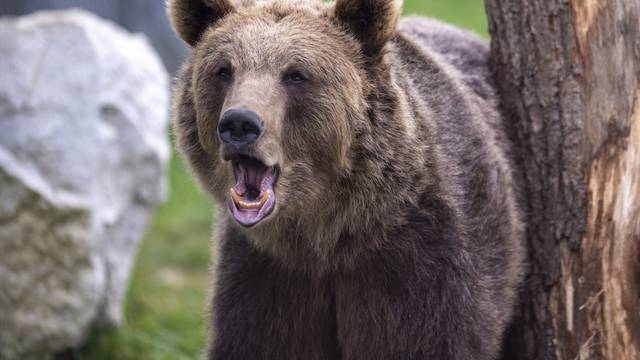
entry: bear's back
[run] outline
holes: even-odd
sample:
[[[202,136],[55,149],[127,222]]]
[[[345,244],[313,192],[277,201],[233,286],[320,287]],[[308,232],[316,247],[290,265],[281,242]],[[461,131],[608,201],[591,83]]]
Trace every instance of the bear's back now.
[[[489,49],[487,42],[474,33],[431,19],[419,17],[405,17],[399,24],[398,28],[400,35],[420,47],[426,53],[439,58],[441,64],[445,63],[453,67],[449,70],[455,70],[456,76],[486,101],[495,102],[495,94],[488,69]]]
[[[464,245],[474,256],[475,266],[482,278],[479,282],[492,285],[482,289],[487,304],[492,304],[486,313],[498,314],[503,309],[511,309],[515,296],[515,289],[522,276],[524,251],[522,243],[523,228],[513,168],[514,161],[508,157],[513,146],[506,135],[504,119],[498,110],[498,102],[489,71],[489,49],[487,43],[475,34],[423,18],[406,18],[400,24],[390,52],[398,84],[406,93],[423,140],[432,145],[425,156],[431,158],[434,164],[435,177],[439,180],[438,190],[455,210],[464,234]],[[502,323],[509,318],[507,313],[495,320]]]

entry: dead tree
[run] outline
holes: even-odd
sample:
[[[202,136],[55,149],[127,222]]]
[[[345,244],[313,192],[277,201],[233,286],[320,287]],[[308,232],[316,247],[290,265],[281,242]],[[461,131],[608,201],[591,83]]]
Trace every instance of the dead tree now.
[[[509,130],[516,143],[516,158],[523,176],[523,199],[527,209],[529,270],[516,320],[506,339],[504,359],[548,360],[600,359],[621,360],[640,360],[640,0],[486,0],[492,39],[492,68],[502,99],[502,107],[509,120]]]

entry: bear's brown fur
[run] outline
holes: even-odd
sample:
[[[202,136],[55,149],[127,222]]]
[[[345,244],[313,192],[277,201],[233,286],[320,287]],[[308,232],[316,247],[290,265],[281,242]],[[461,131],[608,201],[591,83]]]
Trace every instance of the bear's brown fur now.
[[[338,0],[335,5],[317,0],[295,1],[168,0],[168,10],[176,31],[194,49],[176,83],[174,116],[178,145],[205,191],[232,211],[219,211],[218,244],[210,358],[221,359],[496,359],[503,331],[510,317],[523,270],[522,230],[510,164],[505,154],[510,151],[487,69],[487,45],[469,33],[420,17],[400,20],[401,2],[396,0]],[[221,118],[237,109],[250,110],[260,123],[257,141],[242,146],[221,141]],[[271,187],[252,189],[275,203],[267,215],[261,213],[265,205],[245,192],[245,175],[238,175],[238,166],[247,171],[257,159],[263,172],[276,174]],[[245,216],[258,223],[240,226]]]

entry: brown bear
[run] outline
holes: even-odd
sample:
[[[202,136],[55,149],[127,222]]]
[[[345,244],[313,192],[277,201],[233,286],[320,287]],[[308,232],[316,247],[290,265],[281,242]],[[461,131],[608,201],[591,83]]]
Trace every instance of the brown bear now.
[[[472,34],[421,17],[400,20],[401,0],[290,1],[168,0],[168,11],[176,31],[193,49],[178,79],[175,91],[174,116],[178,144],[203,189],[227,209],[218,213],[217,248],[209,357],[213,359],[342,359],[346,360],[399,359],[473,360],[495,359],[499,354],[502,335],[510,319],[523,269],[523,232],[509,145],[488,70],[488,46]]]

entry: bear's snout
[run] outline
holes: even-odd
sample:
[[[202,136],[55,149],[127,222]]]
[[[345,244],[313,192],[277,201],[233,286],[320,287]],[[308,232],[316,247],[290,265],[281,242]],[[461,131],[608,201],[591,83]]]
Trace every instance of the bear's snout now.
[[[262,134],[264,126],[263,122],[256,112],[246,109],[229,109],[223,115],[218,126],[218,134],[221,141],[230,152],[239,153],[243,153],[249,145],[253,144]]]

